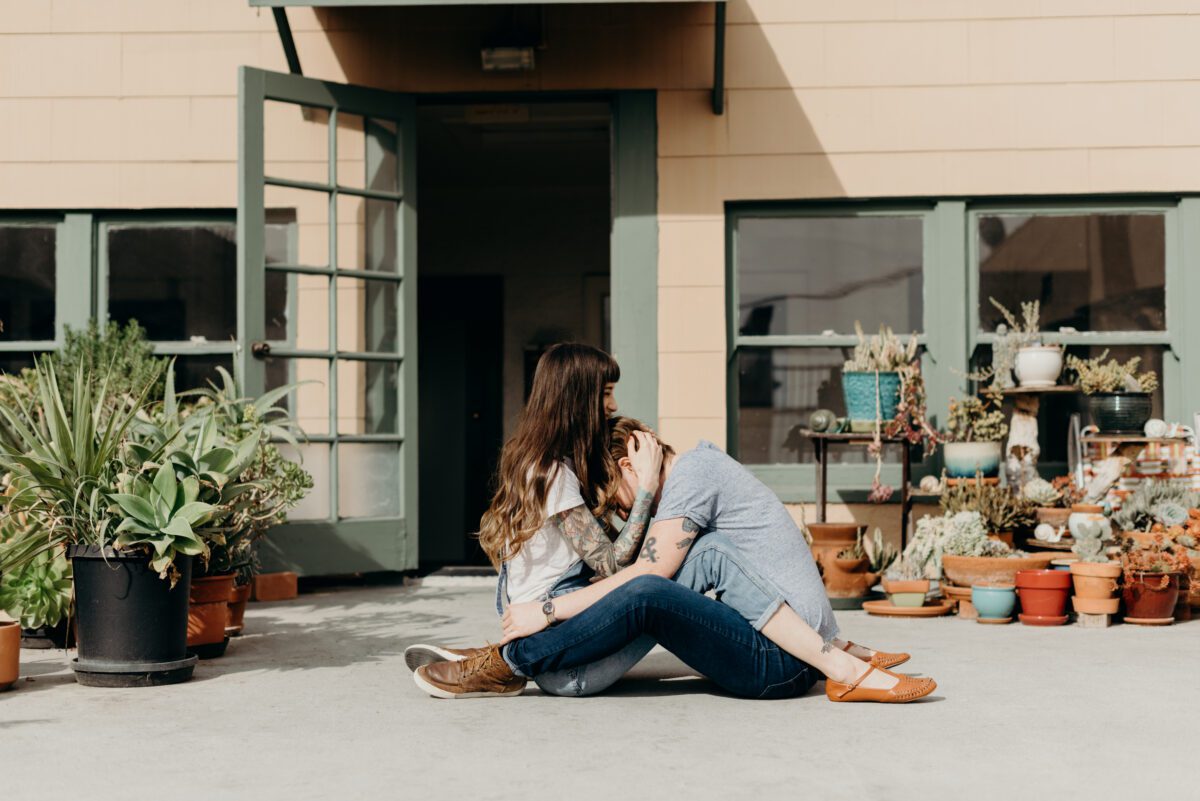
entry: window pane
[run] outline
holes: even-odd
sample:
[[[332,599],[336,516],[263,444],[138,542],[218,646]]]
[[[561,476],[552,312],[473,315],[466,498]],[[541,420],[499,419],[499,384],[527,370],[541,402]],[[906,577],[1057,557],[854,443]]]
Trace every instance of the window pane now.
[[[1002,215],[980,216],[978,226],[980,326],[984,331],[993,331],[1004,318],[988,300],[992,296],[1019,316],[1022,301],[1041,301],[1041,330],[1056,331],[1065,325],[1081,331],[1120,331],[1165,330],[1165,222],[1162,214],[1088,214],[1068,216]]]
[[[288,520],[328,519],[330,512],[331,485],[330,481],[331,447],[328,443],[302,443],[296,448],[286,443],[278,443],[279,451],[287,458],[298,462],[313,477],[313,487],[288,515]]]
[[[267,176],[324,184],[329,183],[329,112],[325,109],[285,102],[268,100],[263,104],[264,144],[264,169]]]
[[[737,270],[740,332],[745,335],[818,334],[828,330],[851,334],[856,318],[870,331],[885,323],[900,332],[922,331],[923,222],[920,217],[846,217],[740,218],[737,222]]]
[[[398,139],[396,122],[339,112],[337,119],[337,173],[340,186],[391,192],[398,191],[398,166],[397,161]]]
[[[394,353],[398,351],[397,283],[389,281],[365,280],[339,277],[337,281],[338,321],[338,351],[375,352]]]
[[[401,513],[400,489],[400,459],[399,446],[391,443],[384,444],[344,443],[339,445],[338,456],[339,481],[338,486],[339,515],[343,517],[395,517]]]
[[[338,227],[338,268],[343,269],[368,270],[396,273],[398,261],[398,217],[400,205],[396,202],[364,198],[350,195],[339,195],[337,201]]]
[[[1040,396],[1038,420],[1039,431],[1040,463],[1066,463],[1068,459],[1067,444],[1070,414],[1079,413],[1084,426],[1091,423],[1086,397],[1081,393],[1048,393]],[[1161,346],[1069,346],[1066,353],[1085,359],[1099,356],[1107,349],[1109,357],[1123,362],[1135,356],[1141,357],[1140,371],[1154,370],[1162,383],[1163,379],[1163,360],[1165,348]],[[979,345],[976,350],[972,363],[972,371],[991,365],[992,349],[987,345]],[[1163,412],[1163,392],[1161,388],[1153,396],[1153,416],[1161,419]],[[1004,407],[1006,417],[1011,417],[1013,401],[1006,399]],[[944,421],[945,409],[931,409],[937,416],[938,423]],[[1063,384],[1075,377],[1066,375],[1064,370]]]
[[[219,365],[232,374],[233,370],[232,357],[227,355],[186,355],[175,357],[175,390],[179,392],[200,388],[206,388],[212,383],[222,387],[222,380],[216,369]]]
[[[0,352],[0,373],[17,374],[24,368],[34,368],[34,356],[28,352],[21,352]]]
[[[290,274],[271,271],[266,274],[267,280],[265,300],[267,338],[299,349],[324,351],[329,349],[329,277],[324,275],[302,274]]]
[[[265,254],[267,263],[286,263],[317,267],[329,266],[329,217],[330,197],[329,193],[268,185],[264,189],[264,202],[266,206],[266,220],[264,233],[266,249]],[[290,228],[285,235],[280,232],[280,221],[290,221]]]
[[[398,434],[398,398],[399,364],[391,362],[338,360],[337,368],[338,392],[338,431],[342,434]]]
[[[764,464],[812,462],[814,458],[810,442],[790,436],[795,427],[807,427],[809,416],[817,409],[830,409],[840,417],[845,415],[845,404],[842,386],[842,366],[849,354],[849,349],[831,348],[741,348],[739,352],[739,392],[738,459],[746,464]],[[861,464],[870,461],[865,447],[848,446],[829,449],[830,463]],[[885,460],[894,462],[899,456],[889,447],[885,452]]]
[[[55,266],[55,228],[51,226],[11,226],[0,226],[0,341],[54,340],[56,275]]]
[[[236,335],[236,226],[230,222],[202,225],[122,225],[109,227],[107,237],[109,300],[109,317],[121,323],[135,318],[146,330],[148,339],[158,341],[181,341],[199,337],[212,341],[227,341]]]
[[[279,401],[278,405],[289,411],[304,433],[310,435],[322,435],[330,433],[329,418],[329,362],[322,359],[267,358],[265,362],[265,389],[270,390],[289,384],[298,384],[295,389]]]

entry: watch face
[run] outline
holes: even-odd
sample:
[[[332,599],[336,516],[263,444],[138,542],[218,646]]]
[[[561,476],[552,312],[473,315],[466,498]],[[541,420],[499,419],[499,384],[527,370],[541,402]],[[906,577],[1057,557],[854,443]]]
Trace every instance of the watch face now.
[[[549,615],[553,613],[554,609],[553,601],[547,600],[543,605],[542,610],[544,614]]]

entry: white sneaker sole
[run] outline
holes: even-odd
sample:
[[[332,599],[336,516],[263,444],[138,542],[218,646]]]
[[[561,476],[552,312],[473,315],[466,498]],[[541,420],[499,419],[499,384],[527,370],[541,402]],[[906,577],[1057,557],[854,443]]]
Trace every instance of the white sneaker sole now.
[[[409,669],[415,672],[417,668],[441,661],[461,661],[464,657],[434,645],[422,644],[415,644],[406,648],[404,654],[405,662]]]
[[[524,687],[508,692],[491,692],[453,693],[440,688],[424,679],[418,670],[413,672],[414,681],[419,688],[433,697],[444,699],[459,699],[489,697],[512,697],[521,695]]]

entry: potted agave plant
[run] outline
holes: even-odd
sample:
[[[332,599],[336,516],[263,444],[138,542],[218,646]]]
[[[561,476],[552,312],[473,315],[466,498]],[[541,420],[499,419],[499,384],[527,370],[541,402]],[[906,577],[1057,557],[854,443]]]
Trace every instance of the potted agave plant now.
[[[1105,360],[1110,352],[1106,350],[1097,357],[1085,360],[1074,356],[1067,356],[1067,365],[1076,375],[1076,383],[1087,397],[1092,420],[1103,433],[1142,435],[1146,423],[1152,416],[1152,394],[1158,387],[1158,377],[1154,371],[1138,372],[1141,357],[1134,357],[1123,363],[1113,359]]]
[[[1020,320],[1006,307],[994,298],[988,299],[1000,312],[1009,326],[1006,336],[1016,345],[1014,368],[1020,386],[1042,388],[1055,386],[1063,368],[1063,351],[1059,345],[1046,345],[1042,343],[1040,327],[1040,303],[1036,301],[1021,303],[1022,316]]]
[[[968,479],[980,475],[986,479],[999,476],[1002,451],[1002,443],[1008,432],[1008,425],[994,395],[984,399],[969,397],[960,401],[952,397],[949,403],[949,412],[942,437],[944,444],[944,461],[947,475],[953,479]]]

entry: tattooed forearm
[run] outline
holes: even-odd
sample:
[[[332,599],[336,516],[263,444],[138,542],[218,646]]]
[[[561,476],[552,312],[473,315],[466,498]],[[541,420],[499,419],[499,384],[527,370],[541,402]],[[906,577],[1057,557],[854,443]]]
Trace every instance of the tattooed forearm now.
[[[694,534],[698,532],[700,528],[699,525],[689,518],[684,517],[682,523],[682,528],[684,532]]]
[[[646,541],[642,549],[640,558],[651,563],[657,562],[658,558],[656,550],[656,543],[657,541],[655,537],[649,537]]]
[[[610,541],[605,530],[585,506],[579,506],[555,516],[561,531],[578,555],[601,577],[610,576],[633,561],[647,529],[653,500],[653,493],[641,491],[636,498],[628,519],[619,536]]]
[[[696,539],[693,537],[687,537],[682,539],[677,542],[677,550],[685,550],[689,548]]]

